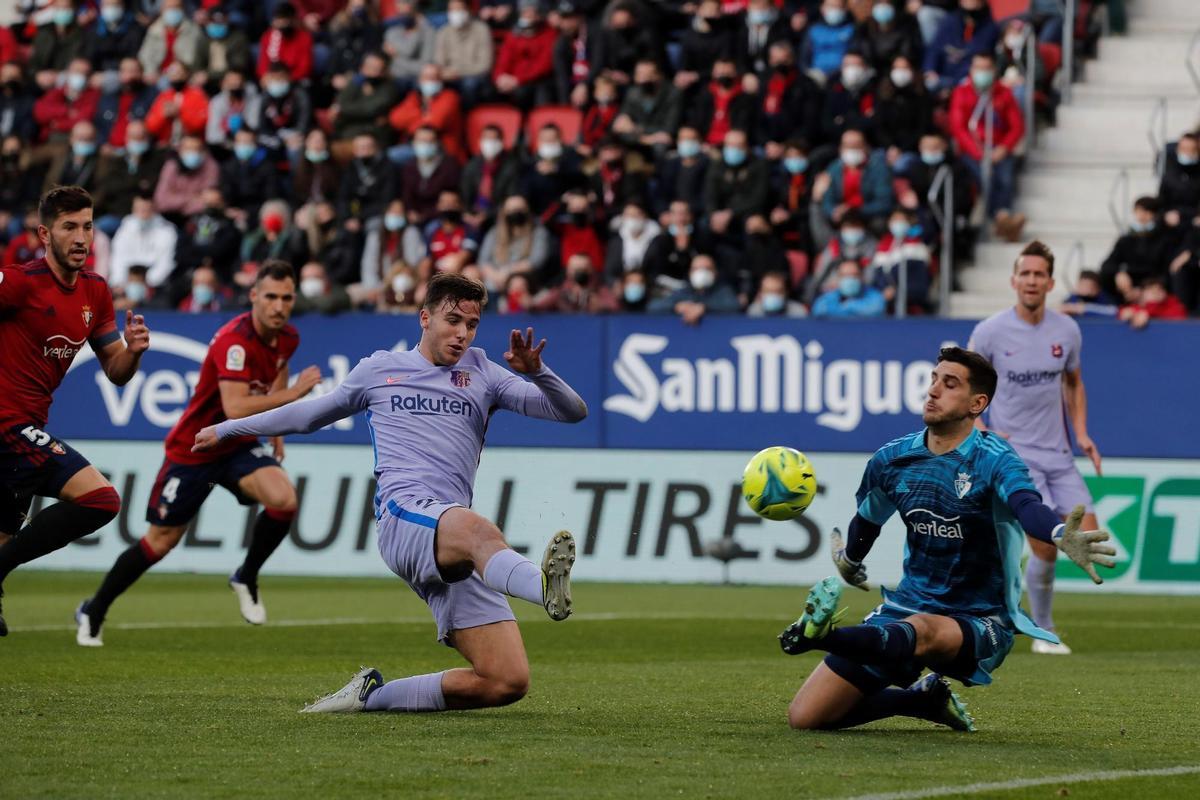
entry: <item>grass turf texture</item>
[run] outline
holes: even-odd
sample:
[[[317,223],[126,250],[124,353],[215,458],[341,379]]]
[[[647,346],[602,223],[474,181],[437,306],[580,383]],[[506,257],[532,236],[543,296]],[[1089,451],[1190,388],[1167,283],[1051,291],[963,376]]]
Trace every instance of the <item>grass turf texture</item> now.
[[[360,664],[375,665],[388,679],[461,665],[457,654],[433,642],[434,630],[423,605],[397,580],[264,578],[263,591],[273,625],[255,629],[239,621],[235,600],[220,576],[148,575],[112,608],[102,650],[79,649],[68,621],[78,601],[96,588],[99,574],[21,572],[7,580],[4,610],[13,632],[0,643],[0,797],[519,797],[839,797],[1108,770],[1145,769],[1199,764],[1200,599],[1062,594],[1056,601],[1056,619],[1077,654],[1067,658],[1032,655],[1023,636],[990,687],[964,692],[981,732],[966,736],[916,720],[890,720],[839,733],[799,733],[786,728],[786,705],[819,656],[786,657],[774,637],[800,613],[805,588],[575,585],[576,618],[551,624],[541,610],[516,602],[532,666],[530,696],[506,709],[426,715],[374,714],[315,717],[296,713],[305,702],[341,686]],[[1072,798],[1198,796],[1200,774],[1069,784]],[[973,796],[1049,798],[1062,795],[1060,784]],[[853,614],[864,614],[875,597],[847,590]]]

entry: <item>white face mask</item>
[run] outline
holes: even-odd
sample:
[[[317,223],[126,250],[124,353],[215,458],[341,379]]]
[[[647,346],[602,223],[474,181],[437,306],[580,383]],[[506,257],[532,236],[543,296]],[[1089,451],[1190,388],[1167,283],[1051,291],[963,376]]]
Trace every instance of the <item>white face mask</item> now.
[[[562,147],[561,143],[553,142],[539,144],[538,149],[539,158],[546,160],[555,160],[561,157],[562,153]]]
[[[866,153],[861,149],[854,148],[841,151],[841,158],[844,163],[852,167],[859,167],[866,159]]]
[[[891,70],[890,75],[891,80],[894,85],[899,88],[904,88],[908,86],[912,83],[913,75],[912,71],[907,69],[897,69]]]
[[[646,224],[646,220],[641,218],[629,218],[621,220],[620,229],[623,236],[632,237],[637,237],[644,231]]]
[[[866,75],[866,71],[864,67],[857,65],[848,65],[842,69],[842,80],[845,86],[852,89],[861,86],[865,79]]]
[[[1005,36],[1004,41],[1007,48],[1014,51],[1019,49],[1022,46],[1024,37],[1019,33],[1017,34],[1010,34]]]
[[[465,10],[455,9],[447,11],[447,19],[450,25],[454,28],[459,29],[465,26],[469,20],[469,13]]]
[[[711,287],[715,281],[715,273],[707,268],[694,270],[689,273],[689,281],[693,288],[698,291],[702,291]]]
[[[494,138],[488,138],[480,140],[480,152],[484,158],[489,160],[493,159],[502,152],[504,146],[501,140]]]
[[[300,291],[303,296],[311,299],[321,296],[325,290],[325,283],[323,279],[314,277],[303,279],[300,283]]]
[[[398,297],[402,297],[408,293],[413,287],[414,281],[412,277],[404,272],[396,275],[392,278],[391,285],[393,291]]]

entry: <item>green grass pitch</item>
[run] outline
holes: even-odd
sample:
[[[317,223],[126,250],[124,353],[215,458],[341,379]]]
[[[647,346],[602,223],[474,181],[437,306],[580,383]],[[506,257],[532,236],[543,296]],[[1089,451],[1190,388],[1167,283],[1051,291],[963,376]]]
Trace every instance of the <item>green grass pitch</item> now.
[[[263,578],[271,624],[257,629],[241,623],[232,595],[219,576],[149,575],[113,607],[102,650],[77,648],[69,615],[100,579],[97,574],[17,572],[7,581],[4,609],[13,633],[0,642],[0,797],[163,798],[490,798],[551,796],[559,798],[843,798],[904,792],[923,797],[932,789],[1020,779],[1200,765],[1200,599],[1063,594],[1057,601],[1057,621],[1077,654],[1068,658],[1034,657],[1022,636],[993,686],[964,692],[981,731],[968,736],[913,720],[891,720],[840,733],[798,733],[785,726],[785,707],[818,656],[785,657],[774,638],[799,612],[803,588],[579,584],[575,588],[575,618],[551,624],[540,610],[517,603],[533,672],[531,694],[512,708],[431,715],[299,716],[303,703],[341,686],[361,663],[379,667],[386,679],[461,665],[456,653],[437,644],[425,608],[399,580]],[[1200,797],[1200,772],[1094,782],[1076,780],[971,793],[974,798]],[[847,591],[853,614],[865,613],[874,598]]]

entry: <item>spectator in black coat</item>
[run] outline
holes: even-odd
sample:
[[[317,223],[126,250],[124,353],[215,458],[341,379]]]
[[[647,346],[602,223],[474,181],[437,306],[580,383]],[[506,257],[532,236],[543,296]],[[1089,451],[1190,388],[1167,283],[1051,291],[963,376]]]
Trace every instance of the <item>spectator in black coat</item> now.
[[[705,201],[708,225],[711,231],[718,236],[740,236],[746,221],[751,216],[767,213],[769,205],[769,171],[767,162],[750,154],[748,138],[745,131],[734,129],[726,134],[722,150],[722,158],[711,165],[708,172],[705,190]]]
[[[596,60],[593,65],[597,72],[606,71],[620,84],[627,85],[632,81],[635,66],[638,61],[648,57],[665,66],[663,49],[656,35],[653,18],[639,19],[634,5],[618,2],[609,12],[607,23],[601,33]]]
[[[241,233],[228,215],[225,199],[219,188],[211,188],[203,191],[204,210],[186,220],[177,239],[175,256],[176,272],[187,273],[203,265],[212,267],[225,284],[231,284],[238,264]]]
[[[554,45],[553,56],[556,101],[561,105],[571,104],[582,108],[587,102],[589,85],[598,75],[598,54],[601,48],[601,29],[599,25],[588,21],[580,5],[572,0],[565,0],[557,6],[559,18],[559,35]]]
[[[703,0],[698,5],[690,26],[680,36],[681,51],[679,69],[674,76],[674,85],[682,91],[690,88],[709,72],[712,64],[719,59],[731,57],[733,53],[733,30],[736,17],[722,15],[720,0]]]
[[[220,185],[223,196],[229,205],[243,213],[243,221],[256,219],[259,208],[265,201],[279,197],[277,170],[266,149],[258,144],[255,132],[248,128],[242,128],[235,134],[231,157],[220,166]]]
[[[1167,279],[1172,253],[1172,240],[1170,234],[1157,223],[1158,205],[1155,197],[1139,197],[1135,202],[1130,231],[1119,238],[1112,251],[1102,264],[1100,271],[1104,290],[1112,295],[1121,297],[1125,303],[1138,302],[1140,285],[1150,277]]]
[[[776,6],[769,0],[749,0],[748,6],[742,18],[743,22],[733,34],[733,55],[742,72],[764,76],[769,66],[768,57],[769,46],[777,42],[790,42],[791,29],[789,20],[778,12]]]
[[[505,148],[502,130],[494,125],[489,125],[482,130],[478,144],[479,152],[468,161],[463,170],[461,184],[461,192],[467,223],[478,230],[485,230],[495,218],[505,199],[517,191],[521,175],[520,159],[514,152]]]
[[[699,131],[703,142],[713,146],[720,146],[729,130],[736,129],[748,132],[754,130],[759,99],[757,94],[758,82],[757,77],[749,76],[743,80],[739,75],[736,64],[732,59],[724,58],[712,64],[711,81],[699,88],[692,103],[689,123]]]
[[[392,164],[380,152],[376,139],[367,132],[354,137],[352,144],[353,159],[344,166],[337,201],[338,218],[352,232],[356,232],[364,221],[381,218],[385,207],[389,201],[398,195],[396,177]]]
[[[97,226],[108,232],[114,233],[121,219],[131,213],[134,197],[152,195],[166,158],[164,152],[155,146],[155,142],[147,133],[144,122],[140,120],[131,120],[126,127],[124,148],[118,152],[102,155],[97,170],[97,190],[94,197]]]
[[[666,229],[651,241],[642,264],[642,270],[651,284],[664,292],[672,292],[686,285],[690,265],[695,255],[703,253],[711,255],[715,252],[715,243],[707,231],[696,228],[692,210],[686,200],[674,200],[665,216],[667,224]]]
[[[674,200],[684,200],[690,207],[694,216],[704,216],[704,190],[710,159],[703,150],[699,131],[694,126],[684,125],[678,131],[675,154],[659,162],[655,176],[654,201],[653,206],[656,214],[663,214]]]
[[[789,41],[780,41],[771,45],[769,51],[770,71],[760,79],[758,94],[760,101],[757,117],[757,142],[765,145],[767,158],[776,161],[781,155],[784,141],[801,138],[812,144],[820,142],[823,92],[810,77],[796,67],[794,49]]]
[[[556,125],[547,124],[538,131],[535,157],[532,164],[526,166],[521,176],[519,192],[525,196],[532,212],[544,221],[551,219],[559,213],[562,197],[568,190],[585,186],[586,180],[580,169],[580,159],[573,149],[563,144],[561,131]]]
[[[1173,153],[1164,154],[1166,162],[1158,197],[1165,224],[1172,229],[1181,230],[1189,228],[1191,219],[1200,213],[1200,136],[1190,133],[1181,137]]]
[[[891,68],[896,57],[903,57],[913,64],[920,65],[923,52],[921,35],[916,20],[905,10],[904,3],[891,0],[877,0],[872,9],[871,17],[859,25],[851,44],[852,49],[862,54],[870,66],[881,74]]]
[[[841,69],[831,79],[826,95],[822,123],[823,135],[827,141],[838,141],[847,129],[858,129],[869,135],[874,134],[875,124],[876,98],[874,72],[867,65],[861,54],[849,52],[843,57]]]
[[[146,30],[137,20],[133,11],[126,8],[123,0],[104,0],[100,6],[99,13],[85,34],[85,54],[96,72],[116,71],[122,59],[137,57]]]
[[[879,84],[875,117],[876,125],[876,143],[888,150],[888,163],[894,167],[901,154],[916,153],[921,135],[932,127],[932,101],[916,71],[915,63],[900,55],[893,61],[889,71]]]
[[[0,66],[0,137],[17,136],[24,142],[31,142],[38,130],[33,114],[34,97],[24,79],[21,68],[18,64],[9,62]]]

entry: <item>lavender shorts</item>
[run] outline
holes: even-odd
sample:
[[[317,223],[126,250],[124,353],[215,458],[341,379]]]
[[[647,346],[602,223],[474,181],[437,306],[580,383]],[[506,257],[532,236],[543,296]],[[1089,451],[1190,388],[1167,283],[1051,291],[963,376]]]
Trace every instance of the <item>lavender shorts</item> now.
[[[432,498],[406,497],[387,500],[378,523],[378,543],[380,554],[389,569],[406,581],[416,594],[427,603],[438,627],[438,640],[446,644],[452,631],[515,619],[506,597],[485,585],[477,572],[462,580],[448,584],[439,572],[435,557],[435,536],[439,519],[448,510],[461,505]]]
[[[1076,505],[1084,505],[1087,513],[1094,513],[1092,497],[1075,463],[1071,453],[1025,446],[1016,450],[1028,468],[1030,475],[1045,504],[1061,516],[1066,517]]]

